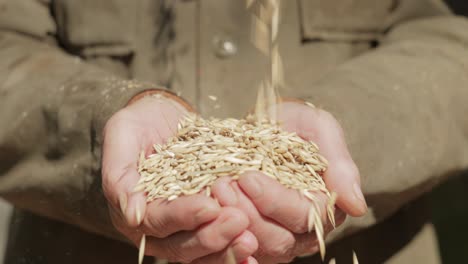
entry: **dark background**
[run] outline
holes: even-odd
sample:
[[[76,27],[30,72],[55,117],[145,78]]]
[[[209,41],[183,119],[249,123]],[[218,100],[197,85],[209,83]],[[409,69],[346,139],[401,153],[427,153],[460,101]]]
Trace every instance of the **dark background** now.
[[[440,186],[431,193],[432,211],[432,219],[436,229],[439,243],[441,257],[444,263],[468,263],[468,215],[468,172],[447,182]]]
[[[458,177],[454,178],[438,187],[431,195],[432,207],[432,216],[438,237],[440,250],[443,263],[468,263],[468,171]],[[468,0],[446,0],[454,12],[460,15],[468,16]]]
[[[460,15],[468,16],[468,1],[466,0],[446,0],[445,2],[451,7],[454,12]]]

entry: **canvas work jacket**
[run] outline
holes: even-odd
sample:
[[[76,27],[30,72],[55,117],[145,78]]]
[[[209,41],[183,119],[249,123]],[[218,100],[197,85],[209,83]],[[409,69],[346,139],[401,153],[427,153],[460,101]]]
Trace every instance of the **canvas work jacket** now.
[[[102,130],[109,117],[124,106],[133,95],[157,87],[167,87],[188,101],[205,117],[242,117],[254,104],[257,87],[267,71],[268,60],[250,43],[250,16],[241,0],[200,0],[184,1],[148,0],[0,0],[0,196],[15,206],[9,230],[5,263],[134,263],[137,253],[133,246],[118,240],[119,235],[110,222],[106,202],[101,190],[100,171]],[[283,0],[279,39],[287,85],[279,91],[282,96],[305,99],[332,113],[342,125],[350,151],[360,170],[363,189],[369,206],[369,213],[360,219],[349,219],[329,236],[328,257],[337,257],[337,263],[349,263],[354,249],[362,263],[439,263],[437,245],[432,227],[427,217],[424,194],[453,173],[468,167],[468,31],[468,20],[454,15],[441,0],[365,0],[343,1],[315,0]],[[294,263],[320,263],[317,256],[300,259]],[[218,98],[216,103],[209,99],[210,94]]]

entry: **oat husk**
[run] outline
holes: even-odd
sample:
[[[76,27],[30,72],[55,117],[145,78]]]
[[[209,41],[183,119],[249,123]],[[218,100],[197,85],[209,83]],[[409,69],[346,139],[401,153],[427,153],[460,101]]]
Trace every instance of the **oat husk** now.
[[[182,120],[176,135],[168,139],[167,143],[163,145],[154,144],[154,153],[140,160],[138,171],[141,177],[134,191],[144,191],[147,195],[148,202],[158,199],[166,199],[170,201],[184,195],[190,195],[202,192],[210,194],[210,186],[220,177],[227,176],[237,180],[240,174],[250,170],[259,171],[276,180],[287,188],[298,190],[311,200],[312,193],[321,192],[332,198],[332,194],[326,189],[325,184],[321,176],[327,168],[327,160],[319,154],[318,146],[313,142],[304,140],[295,133],[282,130],[279,126],[273,125],[267,120],[261,123],[252,118],[238,120],[234,119],[204,119],[194,115],[189,115]]]
[[[356,254],[353,250],[353,264],[359,264],[359,262]]]
[[[140,241],[138,259],[138,263],[141,264],[143,263],[144,255],[144,251],[146,247],[146,235],[143,234],[141,239]]]
[[[288,188],[297,190],[311,201],[311,208],[309,212],[309,231],[316,231],[322,256],[325,252],[324,239],[324,231],[317,199],[317,193],[323,193],[330,199],[327,207],[328,219],[334,225],[334,203],[336,196],[328,191],[322,178],[328,164],[325,158],[320,155],[318,146],[313,142],[305,140],[293,132],[284,131],[278,124],[272,124],[268,118],[260,122],[253,116],[243,119],[204,119],[190,113],[179,123],[176,135],[168,139],[164,145],[154,144],[154,152],[147,157],[143,153],[140,157],[138,168],[141,177],[134,191],[142,191],[146,193],[148,202],[158,199],[165,199],[171,201],[181,196],[202,193],[211,196],[211,186],[218,178],[226,176],[236,180],[243,173],[247,171],[259,171]]]
[[[227,252],[226,253],[226,257],[225,264],[237,264],[235,256],[233,251],[232,248],[228,248]]]

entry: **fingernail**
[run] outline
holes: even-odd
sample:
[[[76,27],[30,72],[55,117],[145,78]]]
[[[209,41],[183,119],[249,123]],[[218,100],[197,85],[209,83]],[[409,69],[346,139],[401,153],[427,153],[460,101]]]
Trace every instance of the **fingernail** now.
[[[127,204],[128,200],[127,201],[127,196],[124,192],[123,194],[120,194],[119,199],[119,203],[122,214],[124,214],[125,216],[125,212],[127,208]]]
[[[246,178],[243,179],[242,189],[247,193],[249,197],[255,199],[261,197],[263,194],[263,190],[260,183],[256,177],[248,174],[246,175],[242,176]]]
[[[255,252],[258,248],[258,243],[257,239],[254,234],[249,231],[244,231],[243,233],[236,238],[232,245],[233,248],[235,249],[239,248],[239,245],[241,247],[243,252],[244,251]]]
[[[204,222],[208,220],[206,219],[211,219],[216,216],[219,212],[219,206],[213,205],[209,205],[197,212],[194,217],[199,222]]]
[[[250,256],[250,258],[249,256],[245,263],[248,264],[258,264],[258,263],[254,258]]]
[[[363,208],[363,211],[367,210],[367,205],[363,194],[361,190],[361,188],[358,183],[354,183],[353,186],[355,198],[361,202],[361,208]]]

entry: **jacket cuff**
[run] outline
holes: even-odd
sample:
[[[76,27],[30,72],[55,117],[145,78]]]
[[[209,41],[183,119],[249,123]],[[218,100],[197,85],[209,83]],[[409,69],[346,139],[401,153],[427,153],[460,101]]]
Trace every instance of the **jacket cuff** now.
[[[131,98],[127,104],[128,105],[130,105],[143,98],[150,97],[162,97],[176,102],[182,106],[189,112],[195,113],[196,111],[189,103],[182,98],[178,96],[174,93],[166,89],[162,88],[156,88],[154,89],[149,89],[137,94]]]

